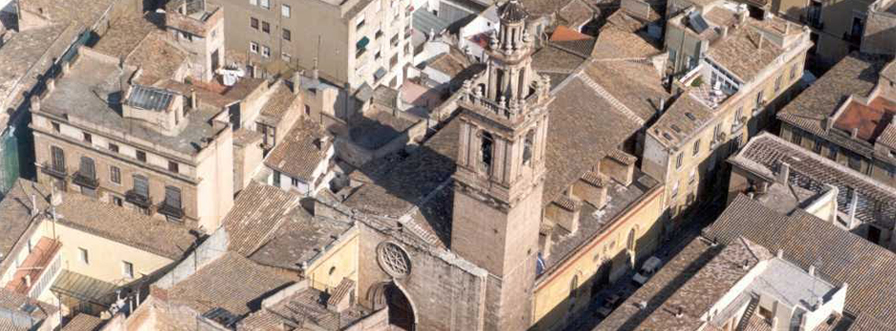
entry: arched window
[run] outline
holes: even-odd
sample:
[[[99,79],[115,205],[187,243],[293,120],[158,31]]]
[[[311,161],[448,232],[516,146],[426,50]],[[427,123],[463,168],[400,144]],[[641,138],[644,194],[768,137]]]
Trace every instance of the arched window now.
[[[336,267],[334,266],[330,268],[328,275],[331,276],[335,273],[336,269]]]
[[[635,247],[635,241],[636,229],[633,227],[630,231],[628,236],[627,247],[629,250],[634,251]]]
[[[88,179],[96,179],[95,164],[94,160],[86,156],[82,156],[80,162],[80,166],[79,171],[80,175]]]
[[[524,165],[529,164],[532,158],[534,152],[534,148],[535,130],[531,129],[526,135],[524,139],[523,162]]]
[[[579,286],[579,282],[578,275],[575,275],[572,279],[570,283],[570,292],[569,296],[573,298],[575,298],[577,294],[577,290]]]
[[[488,174],[492,173],[491,172],[494,140],[493,137],[490,133],[483,131],[481,136],[480,155],[480,160],[483,170]]]

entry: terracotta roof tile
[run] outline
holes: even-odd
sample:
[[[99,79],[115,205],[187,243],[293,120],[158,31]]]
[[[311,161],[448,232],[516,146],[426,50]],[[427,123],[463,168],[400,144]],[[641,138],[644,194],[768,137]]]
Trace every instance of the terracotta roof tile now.
[[[234,251],[246,256],[251,254],[266,242],[285,220],[292,209],[299,206],[300,196],[269,185],[261,184],[253,181],[239,194],[232,208],[222,222],[230,238],[228,250]]]
[[[273,149],[265,160],[265,165],[273,169],[281,172],[291,177],[309,181],[318,165],[328,157],[327,153],[332,144],[328,139],[328,135],[319,124],[303,118],[297,121],[281,142]]]
[[[228,252],[217,259],[202,267],[192,275],[177,283],[169,289],[169,301],[184,304],[202,314],[216,308],[222,308],[237,316],[245,315],[260,308],[260,301],[276,291],[292,284],[295,280],[273,272],[271,269],[258,265],[234,252]]]

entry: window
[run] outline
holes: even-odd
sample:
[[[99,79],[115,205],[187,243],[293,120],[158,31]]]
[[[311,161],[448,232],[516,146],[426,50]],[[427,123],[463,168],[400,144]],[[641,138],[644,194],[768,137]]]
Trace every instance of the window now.
[[[757,94],[755,104],[756,102],[756,109],[760,109],[763,105],[764,100],[763,95],[763,91],[760,90]]]
[[[782,82],[782,76],[778,76],[775,81],[775,88],[774,90],[776,93],[780,91],[781,86]]]
[[[169,161],[168,164],[168,170],[175,173],[179,173],[179,165],[178,163],[173,161]]]
[[[251,17],[250,20],[250,24],[251,28],[256,29],[256,30],[259,29],[259,21],[257,18]]]
[[[524,139],[523,162],[523,164],[528,164],[532,157],[534,145],[534,141],[535,135],[534,129],[531,129],[526,135]]]
[[[59,133],[61,131],[61,127],[59,123],[55,122],[52,122],[52,125],[53,131]]]
[[[260,0],[260,6],[266,9],[270,9],[270,0]]]
[[[108,147],[111,152],[118,153],[119,151],[119,147],[118,145],[113,143],[109,143]]]
[[[359,15],[355,22],[356,22],[356,30],[360,30],[365,24],[365,17],[362,13],[361,15]]]
[[[179,188],[171,186],[165,186],[165,197],[164,204],[169,207],[177,209],[182,209],[181,191]]]
[[[736,111],[735,117],[734,120],[735,123],[740,123],[742,119],[743,115],[743,108],[741,105]]]
[[[311,112],[311,109],[309,105],[304,105],[304,109],[305,113],[306,116],[310,116]]]
[[[792,140],[793,144],[797,145],[801,145],[802,140],[802,136],[799,131],[795,130],[793,131],[792,132]]]
[[[65,172],[65,162],[64,153],[62,149],[53,145],[51,148],[52,168],[59,172]]]
[[[670,47],[669,52],[669,58],[672,63],[674,63],[676,59],[677,53],[675,49],[671,49]]]
[[[113,196],[112,197],[112,203],[117,206],[119,207],[123,207],[123,200],[121,197]]]
[[[283,17],[287,17],[287,18],[291,17],[291,8],[289,5],[283,4],[281,6],[281,13]]]
[[[821,139],[817,138],[816,137],[814,144],[814,146],[813,151],[818,154],[821,154],[822,149],[823,145],[823,141]]]
[[[291,41],[291,31],[287,29],[284,28],[282,32],[282,36],[284,40],[289,41]]]
[[[297,187],[298,187],[300,182],[299,181],[297,178],[291,178],[291,182],[292,186]]]
[[[86,178],[91,179],[96,179],[95,165],[94,160],[88,157],[82,156],[80,162],[79,175]]]
[[[262,56],[266,58],[270,57],[271,53],[271,51],[269,47],[267,46],[262,46]]]
[[[88,133],[84,132],[86,133],[83,133],[83,140],[89,144],[92,143],[92,135]]]
[[[144,176],[135,174],[133,177],[134,187],[134,193],[139,196],[145,198],[149,198],[149,187],[148,178]]]
[[[677,155],[676,160],[676,169],[680,169],[682,165],[683,159],[683,153],[681,153]]]
[[[698,139],[694,142],[693,149],[693,155],[697,155],[699,152],[700,144],[700,140]]]
[[[817,0],[812,0],[808,9],[807,17],[810,25],[811,25],[817,28],[823,28],[821,20],[822,2]]]
[[[794,80],[796,77],[798,69],[799,64],[797,63],[795,63],[792,67],[790,73],[790,80]]]
[[[257,54],[259,50],[259,45],[255,42],[250,42],[250,52],[255,53]]]
[[[121,175],[120,170],[118,167],[114,166],[110,166],[110,179],[113,183],[117,184],[121,184]]]
[[[689,184],[693,184],[695,182],[696,178],[696,168],[692,168],[689,174]]]
[[[281,183],[281,177],[280,179],[281,173],[278,171],[274,171],[273,176],[273,185],[277,187],[280,187]]]
[[[147,157],[145,152],[143,151],[138,151],[140,150],[136,151],[136,157],[138,160],[142,162],[146,162],[147,161]]]
[[[261,28],[262,26],[262,31],[266,33],[270,33],[270,24],[267,22],[262,22]]]
[[[381,58],[381,51],[377,51],[374,56],[374,59],[377,60]]]
[[[87,249],[78,247],[79,253],[79,261],[85,264],[89,264],[89,257]]]
[[[577,297],[577,290],[579,286],[578,282],[578,275],[574,275],[570,283],[570,292],[569,296],[573,298]],[[569,308],[572,309],[572,308],[573,307]]]
[[[829,152],[829,157],[830,159],[835,161],[837,160],[838,148],[837,146],[831,144]]]
[[[493,137],[490,133],[482,131],[479,155],[482,169],[486,174],[490,174],[491,170],[492,162],[492,156],[494,140]]]
[[[717,140],[720,139],[720,136],[722,128],[722,123],[719,123],[715,126],[713,136],[713,140]]]
[[[133,278],[134,276],[134,268],[132,263],[126,261],[122,261],[122,275],[127,278]]]
[[[848,166],[854,170],[861,172],[862,168],[862,161],[860,156],[856,154],[855,154],[848,156]]]

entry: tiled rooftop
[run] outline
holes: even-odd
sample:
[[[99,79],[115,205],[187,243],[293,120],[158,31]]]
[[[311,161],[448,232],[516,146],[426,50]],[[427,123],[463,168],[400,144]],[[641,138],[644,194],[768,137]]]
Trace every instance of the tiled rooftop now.
[[[164,18],[161,14],[155,13],[148,13],[142,16],[135,13],[127,13],[110,22],[110,26],[92,48],[98,51],[117,58],[124,58],[128,56],[147,35],[156,30],[160,29],[158,25],[164,22]]]
[[[306,181],[310,181],[315,169],[327,156],[327,152],[332,143],[326,140],[327,134],[319,124],[307,119],[299,119],[280,143],[270,153],[264,162],[266,166],[281,172],[286,175]]]
[[[239,330],[258,331],[265,331],[277,329],[284,325],[302,325],[306,322],[311,322],[317,327],[326,330],[340,330],[346,326],[351,325],[371,313],[371,312],[356,304],[344,311],[339,313],[329,310],[325,307],[326,299],[329,295],[311,287],[306,287],[295,292],[261,311],[251,314],[240,322]]]
[[[180,259],[191,247],[197,239],[191,232],[196,230],[183,225],[153,218],[136,211],[100,202],[92,198],[79,194],[63,194],[63,203],[56,208],[59,218],[58,223],[142,250],[175,260]]]
[[[711,46],[706,55],[713,61],[717,63],[738,77],[744,82],[750,82],[763,70],[773,64],[775,59],[784,53],[784,49],[764,37],[756,29],[748,24],[738,28],[729,29],[728,37],[723,38]]]
[[[896,323],[896,292],[890,284],[893,270],[896,266],[896,255],[886,249],[806,213],[797,213],[791,216],[786,216],[766,208],[759,203],[741,195],[734,200],[716,222],[704,231],[706,237],[717,240],[723,244],[738,240],[741,235],[772,251],[783,250],[784,258],[794,262],[802,268],[814,265],[818,273],[826,276],[835,283],[847,283],[849,287],[846,298],[845,310],[854,313],[857,317],[850,330],[886,330]]]
[[[838,210],[848,213],[851,203],[849,192],[853,190],[858,194],[859,202],[856,217],[863,222],[876,224],[886,229],[892,229],[896,220],[896,190],[867,176],[812,152],[797,146],[769,133],[765,133],[754,138],[737,154],[731,158],[730,162],[745,168],[768,172],[777,172],[781,162],[789,163],[792,183],[817,193],[826,191],[825,183],[839,188],[838,201]]]
[[[16,312],[20,312],[24,315],[27,315],[36,321],[40,321],[44,320],[58,312],[58,308],[54,305],[37,300],[15,292],[0,288],[0,309]],[[5,330],[1,327],[13,325],[9,319],[9,314],[5,314],[0,317],[0,329]],[[8,329],[19,331],[24,329]],[[35,308],[31,312],[29,308]],[[5,325],[1,323],[7,323]]]
[[[666,147],[677,147],[681,144],[688,141],[706,123],[712,119],[714,115],[714,111],[690,93],[686,92],[678,97],[667,109],[659,119],[653,125],[648,132]]]
[[[280,123],[287,114],[287,112],[293,104],[299,101],[299,97],[285,82],[281,80],[276,83],[271,87],[272,91],[262,108],[258,121],[270,125],[274,126]]]
[[[645,284],[617,308],[601,323],[593,330],[647,330],[684,331],[697,330],[704,322],[702,318],[747,272],[759,262],[773,257],[768,250],[741,238],[732,238],[727,246],[715,245],[701,237],[692,241]],[[642,302],[647,304],[644,309],[637,305]],[[745,261],[749,267],[744,268]],[[676,316],[680,311],[682,316]]]
[[[555,227],[552,233],[552,242],[550,254],[544,261],[546,272],[558,265],[571,254],[575,253],[580,246],[588,242],[608,228],[630,207],[643,199],[659,185],[657,181],[636,169],[633,183],[627,187],[611,180],[607,180],[608,190],[607,205],[598,211],[590,204],[586,203],[582,204],[577,232],[571,233],[560,227]],[[551,274],[547,272],[543,275]]]
[[[0,261],[4,260],[26,230],[32,223],[31,211],[32,207],[31,200],[33,194],[40,214],[49,205],[46,199],[50,192],[45,187],[23,179],[18,179],[0,203]]]
[[[192,275],[177,283],[168,290],[169,301],[176,303],[184,304],[202,314],[217,308],[222,308],[237,316],[245,315],[259,309],[261,300],[277,291],[297,281],[274,272],[269,268],[258,265],[234,252],[228,252],[217,259],[202,267]]]
[[[887,62],[859,55],[850,55],[843,59],[784,107],[777,115],[778,119],[813,134],[824,138],[860,154],[869,155],[873,152],[870,146],[850,139],[848,135],[825,131],[824,120],[833,115],[850,95],[867,96],[878,82],[878,75]]]
[[[856,138],[861,139],[873,145],[889,126],[894,126],[893,117],[896,116],[896,102],[880,95],[866,103],[855,99],[851,100],[837,117],[834,123],[834,127],[843,131],[851,134],[852,130],[856,130]]]
[[[72,22],[80,24],[87,27],[91,27],[98,22],[101,17],[105,14],[107,9],[115,4],[116,0],[68,0],[64,1],[54,0],[19,0],[19,5],[23,10],[27,10],[36,13],[42,13],[46,16],[53,22]]]
[[[8,107],[15,107],[23,101],[22,93],[29,90],[37,83],[38,75],[42,75],[51,66],[54,59],[60,57],[70,44],[82,30],[77,24],[55,24],[46,27],[18,32],[9,32],[4,43],[0,47],[0,114],[6,114]]]
[[[61,331],[98,331],[103,324],[104,320],[97,317],[92,316],[85,313],[80,313],[73,318],[66,324],[62,327]]]
[[[298,206],[301,197],[293,193],[285,191],[279,188],[258,183],[253,181],[238,195],[233,207],[222,222],[230,238],[228,250],[237,252],[245,256],[249,256],[259,248],[287,219],[292,210]]]

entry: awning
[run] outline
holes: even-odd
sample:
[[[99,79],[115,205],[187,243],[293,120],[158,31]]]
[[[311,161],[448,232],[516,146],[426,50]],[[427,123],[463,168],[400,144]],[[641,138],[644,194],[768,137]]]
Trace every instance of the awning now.
[[[84,275],[73,272],[64,269],[59,275],[51,287],[51,291],[57,294],[61,294],[73,297],[81,301],[85,301],[104,306],[110,305],[117,299],[115,291],[118,287],[114,284],[110,283]]]
[[[369,42],[370,41],[368,37],[364,37],[358,41],[356,45],[356,49],[360,50],[361,49],[365,49]]]

